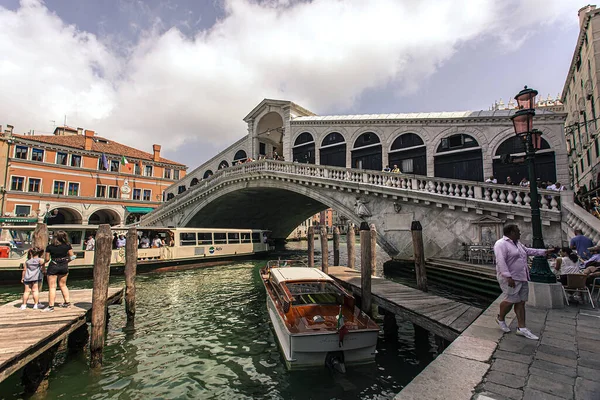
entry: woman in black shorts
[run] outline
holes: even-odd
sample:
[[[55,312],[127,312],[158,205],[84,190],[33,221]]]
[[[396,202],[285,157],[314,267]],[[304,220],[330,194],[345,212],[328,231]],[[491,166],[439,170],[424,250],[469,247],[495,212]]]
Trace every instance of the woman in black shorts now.
[[[54,235],[50,245],[47,246],[45,256],[47,268],[47,278],[49,289],[49,306],[42,311],[50,312],[54,310],[54,305],[56,294],[56,290],[57,282],[63,296],[64,302],[59,306],[64,307],[69,307],[70,303],[69,292],[66,284],[68,273],[68,263],[74,255],[66,231],[57,231]]]

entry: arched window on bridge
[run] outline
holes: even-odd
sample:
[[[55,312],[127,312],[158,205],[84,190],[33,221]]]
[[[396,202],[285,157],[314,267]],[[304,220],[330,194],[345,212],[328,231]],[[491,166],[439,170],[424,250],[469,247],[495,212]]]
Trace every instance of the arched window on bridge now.
[[[292,149],[293,153],[293,161],[301,163],[306,163],[315,164],[315,142],[313,136],[308,132],[303,132],[295,139],[294,145]]]
[[[390,151],[388,154],[388,164],[392,169],[394,165],[397,165],[403,173],[407,173],[421,175],[427,175],[426,154],[426,146],[421,138],[416,133],[406,133],[397,137],[392,144]]]
[[[502,142],[497,149],[493,161],[493,173],[499,183],[505,183],[508,175],[514,183],[519,183],[524,176],[528,179],[528,169],[527,162],[525,158],[525,142],[520,138],[513,135]],[[536,151],[535,163],[537,176],[542,181],[547,181],[556,182],[556,176],[555,154],[546,140],[542,136],[541,143],[541,149]]]
[[[212,170],[208,170],[204,173],[203,178],[204,179],[206,179],[212,176],[213,174]]]
[[[174,198],[176,196],[172,193],[168,193],[166,198],[167,200],[168,201]]]
[[[193,186],[197,185],[199,182],[199,180],[195,177],[191,180],[190,185],[190,187]]]
[[[235,153],[234,157],[233,162],[232,164],[234,165],[241,161],[243,162],[248,158],[246,152],[243,150],[239,150]]]
[[[366,132],[359,136],[354,143],[354,147],[352,150],[352,168],[382,171],[382,147],[379,136],[372,132]]]
[[[434,175],[438,177],[477,181],[483,181],[483,166],[482,151],[477,141],[472,136],[465,134],[456,134],[442,139],[437,149],[434,162]]]
[[[186,191],[186,186],[184,185],[179,185],[178,188],[178,194],[182,193]]]
[[[218,170],[225,169],[223,168],[227,168],[229,167],[229,163],[225,160],[222,160],[219,165],[218,168]]]
[[[346,156],[347,146],[344,138],[342,134],[337,132],[331,132],[323,140],[320,149],[320,165],[325,165],[341,167],[346,167]]]

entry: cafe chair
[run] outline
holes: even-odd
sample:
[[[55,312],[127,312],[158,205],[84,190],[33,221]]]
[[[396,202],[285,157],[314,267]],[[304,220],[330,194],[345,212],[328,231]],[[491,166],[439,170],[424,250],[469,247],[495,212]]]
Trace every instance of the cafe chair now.
[[[562,287],[566,303],[569,305],[568,297],[566,292],[573,293],[578,293],[587,294],[589,298],[592,308],[595,308],[591,294],[586,284],[587,275],[583,274],[567,274],[567,285]]]

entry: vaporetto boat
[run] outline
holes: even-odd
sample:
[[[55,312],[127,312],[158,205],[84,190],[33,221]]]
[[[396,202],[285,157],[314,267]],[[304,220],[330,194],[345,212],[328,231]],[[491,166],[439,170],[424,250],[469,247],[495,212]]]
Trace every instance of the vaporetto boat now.
[[[138,271],[142,272],[160,268],[186,268],[182,265],[188,265],[223,262],[236,258],[246,258],[267,252],[272,249],[269,238],[270,232],[266,230],[242,229],[229,228],[225,229],[211,228],[177,228],[137,227],[138,237]],[[32,236],[35,226],[1,226],[0,231],[0,283],[19,283],[22,269],[27,257],[27,253],[32,244]],[[89,275],[93,267],[95,250],[86,250],[86,242],[90,235],[94,237],[98,227],[97,225],[53,225],[48,227],[49,234],[61,230],[66,232],[70,240],[76,259],[69,263],[70,275]],[[122,272],[125,261],[125,247],[111,250],[111,273]],[[127,228],[112,227],[112,232],[118,236],[127,234]]]

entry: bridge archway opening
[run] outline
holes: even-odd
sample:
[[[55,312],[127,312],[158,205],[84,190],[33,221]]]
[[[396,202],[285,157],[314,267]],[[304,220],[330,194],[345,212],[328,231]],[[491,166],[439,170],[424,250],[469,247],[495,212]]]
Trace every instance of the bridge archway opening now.
[[[293,153],[293,161],[302,163],[306,163],[315,164],[315,142],[313,136],[308,132],[303,132],[295,139],[294,145],[292,149]]]
[[[259,141],[258,155],[266,156],[272,158],[275,152],[281,156],[283,153],[283,145],[284,123],[280,114],[276,112],[269,112],[259,119],[257,126],[257,133],[256,135]]]
[[[247,153],[243,150],[238,150],[235,154],[233,159],[233,163],[232,164],[234,165],[241,161],[242,162],[243,162],[248,158]]]
[[[118,213],[113,210],[107,209],[96,210],[89,218],[88,223],[92,225],[107,224],[113,226],[121,224],[121,219]]]
[[[197,185],[199,182],[198,178],[194,177],[191,181],[190,183],[190,187]]]
[[[528,179],[528,169],[527,162],[525,158],[525,144],[523,140],[516,136],[512,136],[501,143],[496,150],[493,162],[493,170],[494,176],[498,181],[498,183],[506,183],[506,176],[510,176],[512,181],[517,184],[524,177]],[[541,140],[541,149],[536,151],[535,162],[536,170],[536,174],[542,182],[547,181],[556,182],[556,172],[555,153],[551,148],[548,142],[542,137]]]
[[[365,132],[358,137],[355,142],[352,151],[352,168],[382,171],[382,147],[380,139],[374,132]]]
[[[438,146],[434,160],[434,176],[444,178],[477,181],[483,181],[483,158],[481,148],[475,138],[466,134],[457,134],[443,138]]]
[[[168,193],[166,199],[168,201],[174,198],[176,196],[172,193]]]
[[[347,146],[344,138],[342,134],[337,132],[332,132],[323,139],[320,150],[320,164],[325,165],[341,167],[346,167],[346,158]]]
[[[304,194],[280,188],[266,187],[247,187],[226,193],[202,207],[184,224],[188,227],[227,228],[242,228],[265,229],[271,230],[273,239],[285,239],[297,226],[310,217],[321,211],[325,210],[329,207],[321,202]]]
[[[224,169],[229,167],[229,163],[225,160],[222,160],[219,165],[218,168],[218,170]]]
[[[49,210],[48,218],[46,220],[47,225],[75,224],[82,224],[83,217],[78,211],[65,207],[60,207]]]
[[[203,179],[206,179],[213,175],[213,171],[212,170],[208,170],[204,172]]]
[[[388,154],[389,166],[397,165],[403,173],[407,173],[421,175],[427,175],[426,146],[420,136],[414,133],[406,133],[397,137],[392,144]]]

